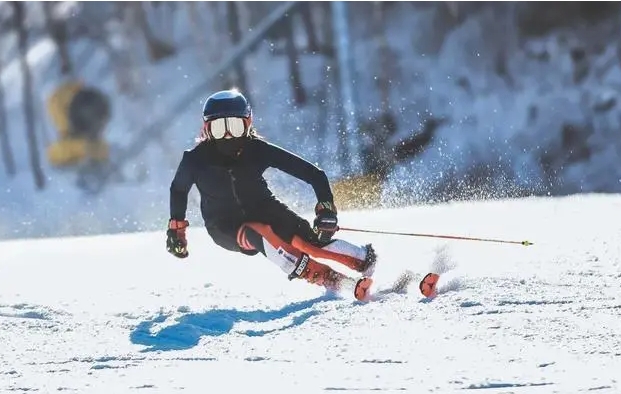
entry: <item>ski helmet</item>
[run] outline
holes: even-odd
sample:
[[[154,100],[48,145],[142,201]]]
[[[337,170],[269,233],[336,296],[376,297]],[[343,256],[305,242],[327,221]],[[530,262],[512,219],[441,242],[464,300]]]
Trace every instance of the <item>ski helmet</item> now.
[[[245,96],[236,90],[224,90],[215,93],[208,97],[203,107],[203,121],[207,122],[214,119],[225,117],[233,117],[250,118],[252,114],[251,106]]]

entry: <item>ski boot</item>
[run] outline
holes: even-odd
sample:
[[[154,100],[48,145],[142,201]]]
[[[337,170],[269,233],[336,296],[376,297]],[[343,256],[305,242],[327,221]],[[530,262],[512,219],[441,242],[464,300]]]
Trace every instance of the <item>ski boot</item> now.
[[[295,269],[289,276],[289,280],[297,278],[304,279],[310,283],[322,286],[328,290],[340,293],[347,289],[352,289],[356,299],[363,301],[367,299],[370,287],[373,282],[371,278],[361,278],[356,280],[334,270],[330,267],[312,260],[307,254],[302,254],[296,265]]]

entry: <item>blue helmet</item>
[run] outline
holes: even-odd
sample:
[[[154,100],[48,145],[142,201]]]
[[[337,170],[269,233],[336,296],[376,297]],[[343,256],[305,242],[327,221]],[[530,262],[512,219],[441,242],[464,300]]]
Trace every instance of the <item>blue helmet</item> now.
[[[225,117],[235,117],[250,118],[252,114],[251,107],[244,95],[236,90],[224,90],[215,93],[208,97],[203,107],[203,121],[207,122],[213,119]]]

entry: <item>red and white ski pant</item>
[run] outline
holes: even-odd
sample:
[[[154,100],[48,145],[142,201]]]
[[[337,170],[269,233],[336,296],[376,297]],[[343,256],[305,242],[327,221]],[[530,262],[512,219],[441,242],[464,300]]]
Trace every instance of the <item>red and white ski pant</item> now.
[[[364,247],[354,245],[344,240],[336,239],[324,247],[318,247],[304,240],[298,236],[293,236],[291,243],[287,243],[275,233],[269,225],[260,223],[247,223],[241,226],[237,234],[237,242],[242,249],[248,251],[256,250],[263,253],[269,260],[273,262],[290,277],[295,271],[297,264],[305,253],[312,258],[331,260],[340,263],[353,270],[358,270],[364,263],[367,251]]]

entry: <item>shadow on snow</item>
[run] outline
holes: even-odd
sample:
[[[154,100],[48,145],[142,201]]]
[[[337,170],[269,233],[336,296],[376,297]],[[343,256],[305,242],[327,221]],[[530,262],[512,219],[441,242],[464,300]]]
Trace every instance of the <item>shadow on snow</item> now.
[[[310,318],[322,312],[312,308],[316,303],[337,299],[334,295],[328,294],[312,299],[289,304],[280,309],[274,310],[257,310],[245,311],[234,309],[214,309],[199,313],[186,314],[176,319],[174,324],[165,327],[155,333],[151,332],[152,327],[156,324],[165,322],[169,315],[161,314],[138,324],[130,334],[130,341],[135,344],[148,346],[141,351],[155,351],[160,350],[164,351],[189,349],[197,345],[202,336],[219,336],[231,332],[236,323],[242,322],[257,323],[264,323],[289,317],[300,312],[304,312],[292,317],[291,322],[283,326],[267,330],[246,330],[239,333],[243,335],[252,336],[262,336],[274,332],[285,330],[302,324]]]

